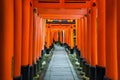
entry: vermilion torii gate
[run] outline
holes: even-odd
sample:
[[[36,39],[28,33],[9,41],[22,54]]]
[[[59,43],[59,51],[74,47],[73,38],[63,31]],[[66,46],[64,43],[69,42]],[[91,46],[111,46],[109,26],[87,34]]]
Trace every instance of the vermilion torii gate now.
[[[67,4],[65,0],[59,0],[59,3],[41,3],[37,0],[0,0],[0,54],[0,80],[11,80],[21,78],[21,74],[23,76],[24,80],[26,80],[29,78],[28,75],[30,73],[25,73],[24,74],[25,70],[30,71],[30,70],[34,64],[35,66],[38,59],[41,55],[41,51],[44,47],[45,43],[46,40],[47,42],[47,48],[52,42],[48,39],[52,36],[57,40],[56,34],[54,37],[54,34],[58,33],[54,30],[50,31],[46,26],[43,26],[44,20],[45,19],[73,19],[77,20],[76,30],[77,34],[76,38],[78,48],[81,50],[83,58],[85,58],[88,63],[92,66],[94,67],[97,65],[105,68],[106,70],[106,76],[113,80],[120,80],[120,47],[120,25],[119,21],[120,17],[120,0],[82,0],[85,2],[83,3],[78,3],[80,2],[74,3],[68,3]],[[69,29],[63,29],[64,31],[65,36],[64,41],[71,46],[72,49],[73,45],[73,33],[72,35],[73,28],[70,27]],[[45,41],[45,36],[47,36],[47,38]],[[73,0],[73,2],[75,1],[77,0]],[[50,33],[52,34],[51,36]]]

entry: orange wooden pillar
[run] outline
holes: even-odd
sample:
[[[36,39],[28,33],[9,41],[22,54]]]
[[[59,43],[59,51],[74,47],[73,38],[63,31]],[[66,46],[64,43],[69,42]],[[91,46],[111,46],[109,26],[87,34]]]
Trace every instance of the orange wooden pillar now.
[[[50,32],[50,45],[53,43],[52,32]],[[51,27],[50,31],[52,29]]]
[[[70,47],[70,38],[69,36],[68,39],[68,44]],[[69,34],[70,37],[70,28],[69,27],[67,34]]]
[[[33,17],[33,60],[34,66],[33,64],[34,68],[34,76],[36,76],[37,70],[36,71],[37,65],[37,10],[38,9],[34,8]]]
[[[53,28],[50,28],[50,45],[51,45],[53,41],[52,38],[52,34],[51,29]]]
[[[71,46],[71,30],[70,32],[71,28],[69,28],[68,31],[68,33],[70,37],[68,37],[68,45]]]
[[[97,36],[97,47],[98,53],[97,51],[98,55],[97,54],[98,58],[98,65],[104,67],[105,67],[106,63],[106,62],[105,58],[106,60],[105,55],[106,57],[105,48],[105,0],[98,0],[98,24],[97,31],[98,35]]]
[[[69,39],[68,35],[69,29],[67,29],[66,34],[66,41],[69,46]]]
[[[0,0],[0,12],[1,10],[0,15],[0,58],[1,56],[0,61],[0,80],[13,80],[12,77],[13,76],[12,72],[13,74],[12,69],[12,65],[13,49],[13,40],[14,42],[13,38],[14,39],[13,37],[14,33],[13,35],[14,30],[13,32],[14,28],[14,16],[13,18],[14,12],[14,5],[13,7],[14,3],[13,5],[14,1],[12,0]]]
[[[117,0],[112,1],[108,0],[106,0],[106,30],[105,28],[106,34],[106,76],[113,80],[120,80],[117,78],[120,77],[119,75],[118,77],[118,71],[117,58],[117,44],[118,46],[117,41],[117,26],[116,28],[117,24],[116,20],[117,22],[116,18],[117,18],[116,14],[117,10],[116,12],[116,7],[117,3],[116,2]]]
[[[60,30],[58,28],[57,32],[58,36],[58,40],[60,43]]]
[[[37,15],[37,62],[39,60],[40,54],[40,21],[39,12]]]
[[[41,21],[43,21],[41,17],[40,18],[40,41],[39,39],[40,43],[40,52],[39,50],[40,56],[38,57],[41,57],[41,52],[44,47],[43,42],[44,31],[43,28],[43,22]]]
[[[79,38],[80,33],[79,35],[80,31],[79,32],[80,23],[79,25],[80,22],[78,18],[76,21],[76,47],[77,45],[78,49],[80,49],[79,46],[79,40],[80,36]]]
[[[37,11],[36,22],[36,64],[37,66],[38,56],[39,44],[39,35],[38,37],[39,33],[39,25],[38,27],[39,24],[39,20],[38,13]]]
[[[67,34],[66,36],[67,32],[66,34],[67,30],[65,28],[64,33],[64,38],[63,36],[64,40],[64,43],[67,43],[67,38],[66,40]]]
[[[58,34],[57,29],[54,34],[54,37],[55,41],[58,41]]]
[[[14,3],[15,6],[14,11],[14,27],[15,25],[14,30],[14,80],[18,80],[19,79],[20,80],[21,78],[21,49],[22,35],[22,0],[15,0]]]
[[[38,75],[37,74],[37,64],[38,50],[38,32],[37,34],[38,30],[38,14],[36,13],[38,13],[37,9],[38,5],[38,1],[37,0],[33,0],[33,9],[34,7],[33,12],[33,54],[34,66],[33,64],[34,68],[34,76]]]
[[[91,10],[91,64],[92,66],[96,66],[97,62],[97,29],[96,25],[97,27],[96,22],[96,3],[93,3]]]
[[[55,31],[53,30],[51,30],[51,40],[53,44],[55,40],[54,37]]]
[[[30,72],[29,67],[29,60],[28,62],[29,58],[29,34],[30,20],[30,0],[22,0],[23,5],[22,6],[22,15],[23,13],[22,18],[22,47],[21,62],[22,67],[21,70],[23,80],[29,80],[30,75],[29,77],[29,70]]]
[[[50,44],[54,43],[53,42],[53,38],[52,34],[53,34],[52,30],[50,31],[51,35],[50,42],[51,40]]]
[[[42,18],[41,21],[42,19],[41,23],[42,22],[41,24],[42,28],[41,30],[42,34],[42,51],[44,49],[45,43],[45,36],[46,32],[45,34],[46,30],[46,20]]]
[[[57,40],[58,42],[59,40],[59,34],[58,36],[59,31],[58,28],[56,32],[57,36],[56,34]]]
[[[33,18],[33,52],[34,62],[35,65],[36,61],[36,57],[37,53],[36,55],[37,51],[36,52],[37,48],[36,50],[37,47],[37,42],[36,44],[37,40],[37,27],[36,22],[37,24],[37,20],[36,17],[37,19],[37,14],[36,9],[34,9]]]
[[[70,33],[70,46],[72,50],[74,46],[74,40],[73,36],[74,38],[73,31],[73,26],[71,24]]]
[[[63,43],[63,32],[64,31],[60,30],[60,42]]]
[[[70,36],[69,38],[69,28],[68,28],[66,33],[67,35],[66,39],[67,37],[67,43],[70,47],[69,42],[70,38],[69,40]]]
[[[54,29],[53,37],[54,41],[56,41],[55,36],[56,31]]]
[[[69,37],[68,36],[69,28],[67,28],[65,32],[65,39],[68,46],[69,44]]]
[[[91,44],[92,46],[91,41],[91,14],[90,10],[88,10],[87,19],[87,42],[88,46],[87,44],[88,51],[87,54],[88,52],[87,57],[87,61],[90,65],[91,63]]]
[[[53,37],[53,41],[55,41],[54,34],[55,34],[55,30],[53,30],[52,37]]]
[[[87,45],[88,45],[87,42],[87,18],[85,14],[84,19],[84,56],[87,61],[88,51],[88,50]]]
[[[45,46],[47,46],[47,23],[45,26]]]
[[[33,78],[34,74],[33,76],[34,70],[33,72],[34,68],[34,65],[33,67],[34,62],[33,57],[33,0],[31,0],[30,5],[30,23],[29,36],[29,59],[30,73],[30,80],[33,80]]]
[[[64,30],[64,43],[68,44],[67,41],[67,30]]]
[[[41,30],[42,28],[41,23],[42,25],[41,20],[42,22],[40,15],[39,18],[39,60],[41,56],[41,52],[42,48],[41,50],[42,45],[41,41],[42,43],[42,34]]]
[[[59,34],[60,40],[60,44],[62,41],[61,30],[59,30],[59,32],[60,36]]]
[[[81,50],[81,25],[80,27],[81,22],[80,19],[77,19],[77,23],[75,24],[77,24],[76,28],[77,26],[76,33],[77,45],[78,49]]]
[[[84,33],[84,28],[85,30],[84,25],[84,17],[82,17],[81,20],[81,43],[82,41],[81,48],[81,53],[83,54],[81,54],[83,58],[85,58],[84,49],[85,51],[84,46],[84,42],[85,44],[84,39],[85,39],[84,36],[85,38]]]
[[[50,46],[50,27],[48,25],[47,30],[47,48],[51,47]]]
[[[39,15],[39,13],[37,13],[37,50],[35,51],[37,51],[36,55],[37,53],[36,61],[37,59],[36,64],[36,75],[40,70],[40,64],[41,50],[41,43],[42,39],[40,38],[42,38],[41,33],[41,19]]]
[[[65,42],[68,46],[68,39],[67,41],[68,37],[67,39],[68,34],[67,36],[67,30],[65,30],[64,33],[64,44]]]
[[[63,45],[65,42],[65,37],[64,39],[65,35],[65,30],[62,30],[62,34],[63,38],[62,41],[63,39]]]
[[[120,24],[119,22],[120,20],[120,10],[119,9],[120,5],[120,1],[117,1],[117,58],[118,70],[118,76],[120,76],[120,53],[119,55],[120,51],[120,35],[119,37],[120,33],[120,26],[119,28]],[[118,77],[118,80],[120,80],[120,77]]]

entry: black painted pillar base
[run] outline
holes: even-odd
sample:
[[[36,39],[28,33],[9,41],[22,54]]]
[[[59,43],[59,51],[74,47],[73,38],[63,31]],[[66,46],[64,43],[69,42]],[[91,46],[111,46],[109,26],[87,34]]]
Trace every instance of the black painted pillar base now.
[[[105,68],[101,66],[98,66],[97,64],[96,69],[96,80],[104,80],[105,72]]]
[[[89,74],[90,78],[90,80],[95,80],[95,67],[94,66],[90,66]]]
[[[30,66],[30,80],[33,80],[34,74],[34,66]]]
[[[86,66],[85,64],[87,63],[85,59],[82,60],[83,72],[85,72]]]
[[[84,58],[80,57],[80,67],[83,67],[82,61],[84,60],[82,59]]]
[[[104,77],[104,80],[112,80],[106,77]]]
[[[40,70],[40,60],[37,60],[37,74]]]
[[[22,80],[30,80],[30,66],[29,65],[27,66],[22,66],[21,68]]]
[[[37,74],[37,64],[32,65],[34,66],[34,76],[38,75]]]
[[[73,51],[73,49],[70,49],[71,54],[75,53]]]
[[[13,78],[13,80],[22,80],[22,76],[17,77]]]
[[[85,63],[85,73],[88,78],[89,76],[90,65],[87,63]]]
[[[49,53],[50,49],[48,48],[46,51],[48,55]]]

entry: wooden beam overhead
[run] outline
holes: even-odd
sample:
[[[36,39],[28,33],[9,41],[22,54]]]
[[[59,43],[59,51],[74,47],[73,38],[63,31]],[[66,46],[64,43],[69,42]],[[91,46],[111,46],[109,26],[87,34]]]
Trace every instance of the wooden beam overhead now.
[[[38,3],[38,8],[49,8],[56,9],[61,8],[72,9],[76,9],[87,8],[91,7],[91,2],[90,1],[86,1],[86,3],[63,3],[64,0],[60,0],[60,3]]]
[[[87,14],[87,9],[38,9],[38,12],[41,14],[55,14],[58,15],[56,14],[61,15],[83,15]]]
[[[55,30],[61,30],[59,29],[63,30],[71,28],[70,24],[65,24],[67,25],[63,24],[50,24],[50,27],[52,31]]]
[[[40,14],[40,18],[41,17],[44,19],[80,19],[78,18],[83,17],[83,15],[61,15],[49,14]]]

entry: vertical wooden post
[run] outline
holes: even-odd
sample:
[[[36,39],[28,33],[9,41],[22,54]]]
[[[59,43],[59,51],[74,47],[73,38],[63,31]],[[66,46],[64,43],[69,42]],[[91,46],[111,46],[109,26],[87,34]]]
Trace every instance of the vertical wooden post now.
[[[56,30],[55,29],[54,37],[55,41],[58,41],[58,35]]]
[[[37,70],[36,71],[37,65],[37,44],[38,46],[37,41],[37,9],[35,7],[34,9],[33,12],[34,10],[33,15],[33,54],[34,66],[33,64],[34,70],[34,74],[32,75],[36,76]]]
[[[60,42],[63,43],[63,32],[64,31],[60,30]]]
[[[40,55],[40,51],[39,53],[40,49],[40,21],[39,12],[37,15],[37,60],[39,60]]]
[[[85,14],[84,19],[84,54],[86,61],[87,59],[88,53],[87,42],[87,38],[88,40],[87,35],[87,18]]]
[[[45,29],[44,31],[43,28],[43,20],[40,16],[40,58],[41,56],[42,47],[44,47],[43,44],[43,38]]]
[[[45,34],[46,30],[46,20],[42,18],[41,21],[42,19],[41,23],[42,21],[41,27],[42,25],[42,31],[40,32],[44,33],[42,35],[42,49],[44,49],[45,42],[45,38],[46,32]]]
[[[12,60],[13,54],[13,45],[14,43],[13,44],[14,39],[13,41],[14,37],[13,39],[14,35],[13,37],[14,33],[13,35],[14,30],[13,32],[14,28],[14,16],[13,18],[14,14],[14,3],[13,5],[14,1],[12,0],[0,0],[0,12],[1,10],[0,15],[0,58],[1,56],[0,61],[0,80],[12,80],[13,75],[12,71],[13,73],[12,69],[13,70],[12,66],[13,66]]]
[[[53,28],[50,28],[50,46],[52,43],[52,32],[51,29]]]
[[[81,25],[80,27],[81,23],[80,19],[77,19],[77,24],[76,28],[77,26],[76,33],[77,45],[78,49],[81,50]]]
[[[29,80],[30,75],[29,77],[29,70],[30,72],[29,68],[29,64],[28,66],[29,62],[28,64],[29,54],[29,35],[30,21],[30,0],[22,0],[23,5],[22,6],[22,15],[23,13],[22,18],[22,47],[21,62],[22,67],[21,70],[23,80]]]
[[[91,9],[91,64],[92,66],[96,66],[96,65],[98,61],[97,60],[97,33],[96,20],[96,3],[93,3],[93,5]]]
[[[88,48],[88,52],[87,61],[90,65],[91,63],[91,44],[92,46],[91,41],[91,14],[90,13],[92,12],[88,11],[87,18],[87,32],[88,30],[87,35],[88,35],[87,39],[88,47],[87,45]]]
[[[119,78],[118,73],[117,58],[117,26],[116,28],[117,24],[116,17],[117,19],[116,12],[117,12],[116,9],[117,9],[116,6],[117,0],[112,1],[108,0],[106,0],[106,16],[105,14],[106,18],[106,30],[105,28],[106,36],[106,76],[113,80],[118,80],[118,76]]]
[[[30,34],[29,39],[29,65],[32,66],[33,64],[33,4],[34,3],[30,2],[30,25],[29,36]]]
[[[40,41],[39,39],[40,43],[40,52],[39,50],[40,56],[38,57],[41,57],[41,52],[44,46],[43,45],[43,38],[45,29],[44,31],[43,26],[43,22],[41,21],[43,21],[41,17],[40,18]]]
[[[37,25],[36,24],[37,20],[36,22],[37,14],[36,9],[34,9],[33,18],[33,51],[34,63],[36,63],[36,55],[37,51],[36,53],[37,44],[36,46],[37,38]]]
[[[30,5],[30,23],[29,36],[29,58],[30,72],[30,80],[34,80],[33,79],[34,74],[33,76],[34,71],[34,67],[33,64],[34,64],[33,51],[34,47],[33,49],[33,0],[31,0]]]
[[[68,30],[69,29],[65,30],[65,44],[66,42],[68,46]]]
[[[97,43],[98,57],[98,65],[105,67],[106,63],[104,62],[106,62],[105,58],[106,54],[105,56],[106,52],[105,54],[105,0],[98,0],[98,25],[97,29],[98,27],[97,32],[98,32],[97,39]]]
[[[72,46],[70,46],[72,50],[74,46],[74,42],[73,35],[74,37],[73,32],[73,26],[71,24],[70,33],[70,37],[71,35],[70,40],[70,44]]]
[[[84,18],[82,16],[81,21],[81,53],[83,54],[81,54],[83,58],[85,57],[84,50],[84,42],[85,44],[84,40],[84,36],[85,38],[84,33],[84,28],[85,30],[84,25]]]
[[[64,43],[68,44],[68,40],[66,39],[68,39],[67,35],[68,37],[67,33],[67,29],[65,30],[64,31]]]
[[[19,79],[20,80],[21,78],[21,49],[22,35],[22,0],[14,0],[14,7],[15,5],[14,12],[14,27],[15,25],[14,30],[14,80],[18,80]]]
[[[120,53],[119,55],[120,51],[120,35],[119,37],[120,33],[120,21],[119,23],[120,19],[120,9],[119,11],[120,4],[120,0],[118,0],[117,3],[117,58],[118,70],[118,80],[120,80],[120,76],[119,78],[120,74]]]
[[[47,29],[47,48],[49,48],[50,44],[50,26],[48,26]]]

